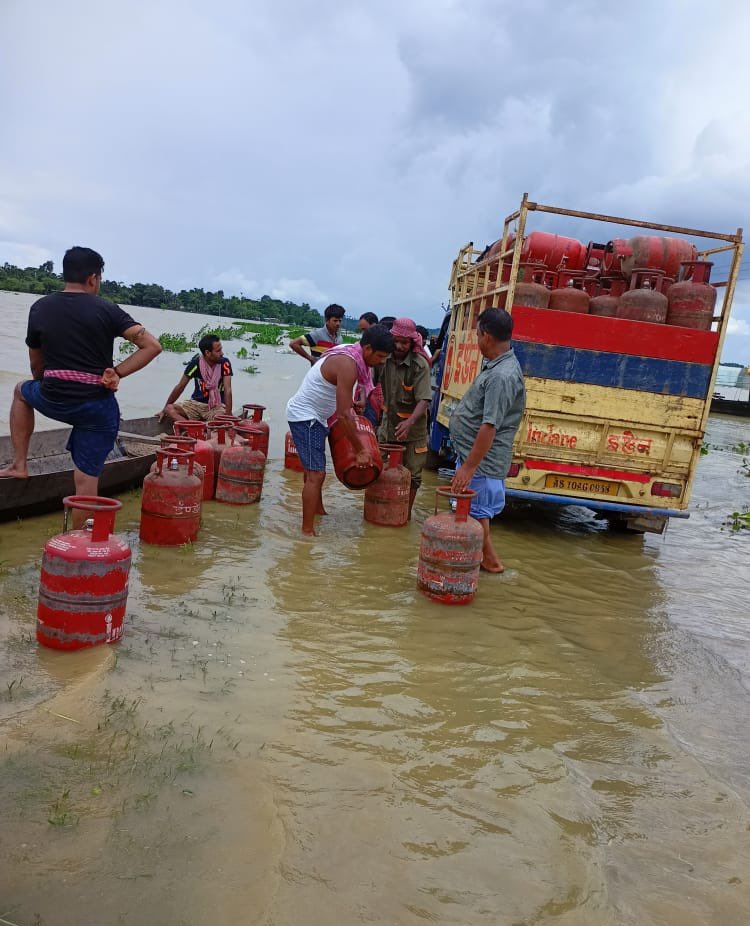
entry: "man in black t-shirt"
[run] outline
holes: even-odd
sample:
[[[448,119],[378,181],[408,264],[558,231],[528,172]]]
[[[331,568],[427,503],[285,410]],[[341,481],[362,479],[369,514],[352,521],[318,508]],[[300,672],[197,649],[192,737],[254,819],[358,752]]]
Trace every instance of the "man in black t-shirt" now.
[[[224,357],[221,341],[216,334],[205,334],[198,343],[199,351],[186,365],[181,378],[168,397],[164,407],[158,416],[160,422],[166,417],[173,422],[186,419],[208,421],[218,414],[231,415],[233,405],[231,379],[233,374],[231,363],[228,358]],[[194,386],[191,398],[176,402],[192,379]]]
[[[10,413],[10,427],[14,453],[14,462],[0,471],[0,478],[28,478],[27,460],[30,438],[34,428],[34,410],[73,427],[67,447],[73,457],[75,490],[78,495],[97,495],[98,479],[108,455],[113,449],[119,426],[119,407],[114,395],[121,378],[140,370],[161,352],[160,342],[118,306],[98,296],[104,262],[98,253],[89,248],[73,247],[66,252],[63,261],[64,289],[39,299],[30,308],[26,341],[33,379],[20,383],[16,387]],[[112,362],[115,337],[123,337],[135,344],[138,349],[115,367]]]

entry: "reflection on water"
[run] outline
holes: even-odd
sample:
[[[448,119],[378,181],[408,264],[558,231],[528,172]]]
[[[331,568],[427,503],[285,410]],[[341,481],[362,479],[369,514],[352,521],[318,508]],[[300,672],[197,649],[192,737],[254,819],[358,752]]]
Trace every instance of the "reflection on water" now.
[[[5,813],[0,835],[0,916],[15,923],[304,923],[586,924],[746,924],[750,904],[746,719],[750,673],[746,600],[747,539],[721,530],[727,512],[750,500],[740,456],[722,449],[701,460],[693,517],[655,538],[611,534],[581,509],[502,517],[494,528],[508,573],[482,577],[474,605],[453,610],[428,601],[414,589],[419,525],[433,506],[429,486],[418,497],[415,523],[401,530],[378,529],[361,521],[362,497],[330,482],[321,538],[303,541],[298,535],[300,478],[271,461],[261,504],[244,509],[207,504],[199,542],[182,550],[147,548],[137,542],[139,494],[129,495],[118,523],[135,550],[126,636],[118,647],[70,656],[37,651],[33,636],[39,549],[60,524],[56,515],[0,527],[0,673],[0,796]],[[271,406],[273,446],[281,447],[287,377],[303,371],[279,367],[248,396]],[[750,438],[750,424],[712,418],[709,442],[725,447]]]

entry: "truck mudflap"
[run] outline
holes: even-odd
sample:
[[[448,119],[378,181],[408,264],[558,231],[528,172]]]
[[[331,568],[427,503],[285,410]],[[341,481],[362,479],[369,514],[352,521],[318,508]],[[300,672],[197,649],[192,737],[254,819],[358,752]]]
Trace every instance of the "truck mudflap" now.
[[[684,510],[625,504],[582,497],[566,496],[505,487],[508,498],[546,504],[569,505],[579,506],[608,514],[633,531],[662,533],[669,518],[686,519],[690,518],[690,513]]]

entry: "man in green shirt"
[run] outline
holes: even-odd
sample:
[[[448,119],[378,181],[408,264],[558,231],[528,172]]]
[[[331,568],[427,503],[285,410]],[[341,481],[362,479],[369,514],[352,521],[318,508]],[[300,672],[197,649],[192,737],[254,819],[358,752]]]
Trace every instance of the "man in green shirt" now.
[[[376,373],[377,380],[382,386],[384,397],[383,415],[377,438],[382,442],[404,444],[404,464],[411,473],[409,512],[410,517],[416,494],[422,480],[422,472],[427,454],[427,414],[432,396],[429,365],[426,359],[414,349],[421,344],[421,338],[413,321],[407,317],[394,320],[391,331],[394,341],[394,350],[383,366]]]
[[[512,446],[525,406],[525,389],[522,371],[511,346],[513,320],[505,310],[493,308],[480,313],[477,322],[477,342],[484,361],[480,372],[451,414],[449,425],[451,441],[457,453],[457,467],[451,488],[458,493],[471,489],[476,493],[472,500],[471,513],[480,523],[484,532],[482,568],[490,572],[503,573],[504,567],[490,540],[490,519],[501,512],[505,503],[505,481],[512,459]]]

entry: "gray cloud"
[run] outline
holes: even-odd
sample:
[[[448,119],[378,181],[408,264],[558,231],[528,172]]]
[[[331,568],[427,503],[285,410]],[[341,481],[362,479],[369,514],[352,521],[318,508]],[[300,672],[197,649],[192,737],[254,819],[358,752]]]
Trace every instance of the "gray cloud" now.
[[[726,231],[741,225],[750,205],[750,130],[743,99],[749,68],[743,45],[750,13],[744,2],[728,0],[710,18],[695,0],[602,5],[593,0],[459,3],[452,0],[368,3],[218,0],[208,5],[176,0],[99,4],[87,0],[29,5],[15,0],[0,9],[0,29],[9,39],[0,67],[4,139],[0,151],[0,260],[19,254],[59,256],[73,242],[88,243],[104,252],[109,273],[118,279],[162,282],[174,288],[195,286],[275,293],[319,305],[332,298],[352,311],[411,312],[421,321],[436,324],[453,257],[462,243],[491,241],[525,189],[538,201]],[[750,359],[750,338],[737,323],[726,348],[732,359]],[[540,224],[589,238],[609,232],[547,221]],[[742,285],[734,317],[750,322],[750,299]]]

